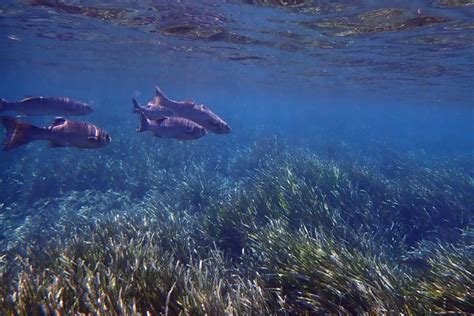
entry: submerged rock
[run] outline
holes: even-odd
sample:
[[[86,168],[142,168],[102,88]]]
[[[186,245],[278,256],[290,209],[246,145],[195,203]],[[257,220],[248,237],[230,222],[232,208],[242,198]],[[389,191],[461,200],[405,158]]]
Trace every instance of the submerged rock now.
[[[124,15],[126,11],[121,9],[115,8],[104,8],[88,6],[80,6],[67,4],[58,0],[31,0],[30,4],[34,6],[42,6],[52,8],[57,11],[64,13],[81,15],[102,20],[115,20],[120,18]]]
[[[467,7],[474,6],[474,2],[471,0],[435,0],[432,5],[435,7],[442,8],[454,8]]]
[[[245,3],[251,4],[268,5],[279,6],[283,7],[290,6],[301,5],[309,1],[301,0],[244,0]]]
[[[401,259],[400,263],[414,269],[423,271],[431,269],[431,265],[426,258],[420,257],[406,257]]]
[[[185,35],[192,34],[197,28],[197,26],[191,25],[175,25],[161,29],[164,34],[175,35]]]
[[[258,56],[233,56],[226,58],[231,61],[240,61],[257,60],[266,60],[266,58]]]
[[[331,30],[328,35],[335,36],[348,36],[382,32],[407,30],[416,28],[451,21],[447,18],[438,16],[415,16],[402,9],[394,8],[385,8],[371,11],[356,15],[344,16],[308,22],[302,22],[301,24],[311,29],[326,30]]]
[[[243,0],[244,3],[252,5],[261,6],[272,6],[282,8],[290,9],[299,13],[308,14],[323,14],[346,11],[349,10],[354,9],[355,7],[354,1],[339,1],[336,4],[334,1],[320,0]]]
[[[463,49],[474,46],[474,36],[466,34],[447,33],[445,34],[434,34],[418,35],[407,37],[393,41],[394,44],[413,45],[417,45],[424,46],[428,47],[433,50],[456,50]]]

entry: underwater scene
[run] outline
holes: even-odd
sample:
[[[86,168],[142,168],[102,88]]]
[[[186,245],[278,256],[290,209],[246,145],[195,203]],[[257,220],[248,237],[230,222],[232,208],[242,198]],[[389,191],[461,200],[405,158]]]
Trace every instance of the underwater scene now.
[[[0,3],[0,137],[3,143],[0,152],[0,315],[182,315],[459,314],[474,314],[474,1],[468,0],[220,0],[114,0],[5,0]]]

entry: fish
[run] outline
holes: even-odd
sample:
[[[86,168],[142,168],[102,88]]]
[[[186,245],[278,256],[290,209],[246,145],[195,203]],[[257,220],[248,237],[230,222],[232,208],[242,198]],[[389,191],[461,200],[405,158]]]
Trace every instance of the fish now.
[[[221,118],[214,113],[203,104],[195,104],[193,100],[176,101],[172,100],[165,96],[161,89],[157,86],[155,87],[156,95],[153,102],[154,106],[162,106],[170,109],[178,116],[191,120],[205,128],[205,129],[217,134],[225,134],[230,133],[231,129],[229,125]]]
[[[48,97],[38,96],[36,97],[29,97],[17,102],[9,102],[4,99],[0,99],[0,112],[11,111],[21,114],[34,116],[51,115],[57,116],[84,115],[93,112],[93,108],[89,105],[83,102],[66,97]]]
[[[140,125],[136,132],[140,132],[151,131],[157,138],[170,138],[182,140],[194,140],[202,137],[207,134],[206,129],[194,122],[185,118],[179,117],[170,117],[164,116],[155,120],[151,120],[146,117],[144,113],[140,112]]]
[[[61,117],[56,117],[48,127],[38,127],[24,121],[19,120],[15,118],[6,116],[1,116],[1,120],[6,130],[6,137],[3,150],[8,151],[37,140],[45,140],[49,141],[48,147],[66,147],[89,148],[99,148],[108,144],[111,140],[110,135],[104,130],[86,122],[68,120]]]
[[[160,118],[164,116],[170,117],[175,116],[175,113],[170,109],[162,106],[156,105],[158,106],[151,106],[143,107],[135,100],[137,99],[132,99],[134,107],[133,110],[134,113],[143,113],[147,118],[151,120],[155,120]]]

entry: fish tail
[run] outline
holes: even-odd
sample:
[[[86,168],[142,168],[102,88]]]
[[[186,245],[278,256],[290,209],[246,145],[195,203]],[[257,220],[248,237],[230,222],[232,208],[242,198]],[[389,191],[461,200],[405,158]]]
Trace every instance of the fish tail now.
[[[148,122],[146,117],[141,111],[140,114],[140,125],[138,129],[137,128],[137,132],[143,132],[147,130],[148,130]]]
[[[141,107],[137,100],[133,98],[132,100],[133,104],[133,113],[141,113],[142,111],[141,112]]]
[[[35,132],[41,130],[41,129],[33,125],[23,121],[18,120],[14,118],[6,116],[2,116],[1,120],[7,132],[5,141],[4,146],[4,150],[7,151],[18,147],[28,143],[34,140]]]

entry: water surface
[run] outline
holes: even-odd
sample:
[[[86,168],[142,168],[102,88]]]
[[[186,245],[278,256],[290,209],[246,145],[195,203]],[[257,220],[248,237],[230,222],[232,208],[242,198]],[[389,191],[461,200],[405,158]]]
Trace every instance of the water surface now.
[[[194,306],[184,299],[192,297],[175,274],[160,289],[171,297],[153,301],[124,288],[122,297],[99,287],[87,293],[103,293],[112,300],[124,302],[124,313],[132,313],[136,299],[139,311],[187,313],[312,312],[417,312],[474,311],[467,289],[472,288],[472,227],[474,194],[474,4],[470,1],[443,0],[427,1],[167,1],[3,1],[0,7],[0,97],[13,101],[28,96],[69,96],[92,104],[96,112],[81,118],[108,130],[113,141],[102,150],[48,149],[45,142],[35,142],[10,152],[0,152],[0,266],[4,283],[0,308],[9,311],[55,310],[99,313],[92,297],[74,306],[72,297],[79,297],[76,285],[61,307],[50,300],[18,289],[18,271],[23,271],[23,281],[61,297],[59,290],[41,282],[31,269],[68,270],[36,254],[43,246],[50,257],[64,257],[89,263],[102,260],[83,257],[72,240],[83,242],[92,254],[101,245],[96,234],[120,246],[141,238],[151,238],[150,247],[190,273],[203,272],[194,262],[209,262],[210,287],[198,290],[223,294],[212,303]],[[137,134],[138,119],[132,112],[132,97],[145,104],[154,96],[154,85],[158,85],[174,100],[192,99],[205,104],[229,123],[233,131],[227,135],[209,134],[199,140],[187,142],[155,138],[150,134]],[[435,292],[434,284],[458,273],[466,277],[453,287]],[[261,298],[248,287],[245,297],[231,301],[236,288],[254,282],[261,290]],[[354,275],[354,280],[319,278],[326,263],[331,275]],[[47,126],[54,117],[25,117],[32,123]],[[386,288],[370,278],[375,272],[389,279]],[[420,304],[410,301],[412,292],[423,293]],[[334,253],[340,253],[343,264],[329,263]],[[158,266],[150,256],[140,269]],[[212,287],[212,278],[224,280],[222,288]],[[226,274],[234,268],[242,283]],[[66,282],[68,276],[58,272],[56,282]],[[17,261],[29,257],[30,270]],[[137,292],[158,296],[156,288]],[[104,259],[103,265],[123,269]],[[136,251],[126,255],[141,257],[144,252]],[[115,273],[92,270],[99,276]],[[363,287],[373,288],[371,297]],[[340,280],[340,293],[333,289]],[[252,307],[244,300],[259,302]],[[274,265],[269,258],[279,258]],[[109,225],[120,227],[109,231]]]

